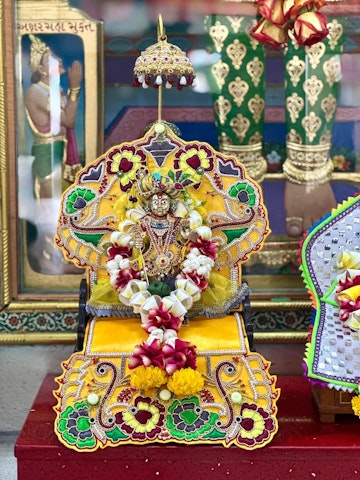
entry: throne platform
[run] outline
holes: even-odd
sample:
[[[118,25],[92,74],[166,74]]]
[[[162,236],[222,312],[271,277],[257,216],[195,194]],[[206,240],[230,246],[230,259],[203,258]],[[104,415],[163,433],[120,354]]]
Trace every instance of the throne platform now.
[[[359,421],[352,415],[342,415],[336,418],[335,423],[325,424],[320,422],[318,412],[312,398],[310,385],[307,379],[301,376],[278,376],[277,384],[281,389],[282,393],[278,401],[278,433],[266,448],[249,451],[241,450],[234,446],[227,448],[217,445],[181,445],[177,444],[159,445],[125,445],[120,448],[109,448],[86,454],[80,454],[60,444],[53,430],[53,401],[52,392],[56,385],[54,379],[55,373],[45,377],[15,445],[15,453],[18,465],[18,480],[40,480],[52,478],[87,480],[96,476],[97,480],[128,478],[134,480],[143,479],[146,472],[146,479],[165,479],[170,477],[174,480],[195,477],[199,480],[237,479],[242,478],[303,480],[309,478],[346,480],[358,478],[360,473],[359,462],[360,449],[359,434]]]

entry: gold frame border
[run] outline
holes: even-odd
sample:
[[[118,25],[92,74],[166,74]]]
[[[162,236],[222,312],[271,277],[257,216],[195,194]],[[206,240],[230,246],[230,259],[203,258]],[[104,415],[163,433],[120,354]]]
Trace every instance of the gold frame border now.
[[[18,36],[15,22],[24,18],[28,15],[36,14],[35,4],[41,13],[51,4],[54,6],[51,19],[58,13],[64,21],[70,18],[77,22],[82,19],[80,11],[72,8],[68,5],[68,0],[57,0],[38,2],[31,0],[0,0],[0,69],[0,229],[1,233],[0,260],[0,267],[2,274],[0,281],[0,311],[23,311],[37,308],[37,301],[44,300],[47,306],[39,305],[39,310],[66,310],[70,301],[72,309],[78,294],[69,292],[44,294],[36,292],[25,293],[19,292],[18,283],[20,272],[18,272],[18,257],[15,250],[10,252],[10,245],[16,245],[16,241],[19,237],[17,198],[16,189],[10,187],[14,184],[17,173],[15,160],[17,150],[16,127],[16,103],[15,64],[14,60],[16,50],[15,46]],[[97,38],[96,60],[94,59],[98,82],[97,87],[98,100],[94,104],[94,115],[96,110],[97,119],[96,135],[91,136],[91,149],[89,140],[90,135],[85,136],[85,143],[89,152],[94,150],[94,157],[98,156],[103,150],[103,115],[104,103],[103,38],[102,34],[103,26],[101,21],[95,22],[89,19],[94,25],[91,35]],[[19,7],[23,7],[21,18],[17,18],[16,12]],[[89,114],[85,118],[85,127],[91,119]],[[82,32],[78,35],[84,40],[86,33]],[[89,89],[92,84],[88,82],[85,90]]]

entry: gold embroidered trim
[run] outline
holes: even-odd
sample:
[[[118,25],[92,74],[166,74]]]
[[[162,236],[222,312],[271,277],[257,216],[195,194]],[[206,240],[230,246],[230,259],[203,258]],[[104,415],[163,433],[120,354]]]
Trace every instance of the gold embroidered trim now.
[[[287,158],[283,165],[283,173],[287,179],[294,183],[301,184],[317,185],[325,183],[329,181],[333,170],[333,162],[329,157],[329,153],[331,145],[330,143],[322,145],[300,145],[289,142],[287,142]]]

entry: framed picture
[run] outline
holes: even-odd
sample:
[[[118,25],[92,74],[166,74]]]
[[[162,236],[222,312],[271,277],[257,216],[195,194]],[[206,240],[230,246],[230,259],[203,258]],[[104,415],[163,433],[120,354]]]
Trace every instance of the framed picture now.
[[[7,92],[3,111],[10,112],[5,120],[6,126],[6,140],[3,146],[6,160],[5,171],[7,175],[2,185],[4,208],[3,221],[10,220],[6,247],[3,251],[3,274],[2,305],[7,306],[14,302],[31,302],[41,300],[68,300],[76,297],[83,271],[64,261],[54,244],[54,238],[61,196],[64,189],[73,182],[76,173],[84,164],[97,156],[103,149],[103,68],[102,23],[89,17],[81,11],[70,7],[66,1],[57,0],[36,2],[24,0],[17,0],[15,4],[13,24],[5,22],[2,26],[4,39],[15,38],[12,44],[7,40],[4,46],[9,54],[6,67],[8,74],[6,86]],[[3,7],[6,11],[6,19],[11,20],[9,2],[4,2]]]
[[[3,0],[0,25],[2,42],[0,97],[1,229],[0,332],[47,332],[46,340],[52,341],[48,331],[67,334],[74,329],[74,316],[78,306],[78,289],[83,272],[64,262],[53,245],[53,235],[58,213],[61,193],[79,165],[89,162],[113,145],[141,136],[148,123],[156,119],[156,95],[131,86],[135,59],[155,38],[158,1],[90,2],[83,0]],[[286,235],[283,196],[285,179],[281,168],[286,156],[286,107],[283,94],[284,80],[283,54],[282,50],[266,49],[266,102],[263,152],[268,168],[262,183],[272,231],[261,252],[244,266],[243,273],[252,287],[252,308],[259,331],[277,330],[279,317],[284,317],[282,332],[292,339],[310,313],[310,302],[299,271],[297,261],[298,240]],[[218,136],[214,120],[211,88],[206,89],[206,75],[219,54],[207,57],[203,17],[212,13],[213,2],[175,2],[161,3],[162,14],[170,41],[189,52],[201,85],[197,91],[174,92],[164,95],[164,119],[177,124],[186,140],[198,139],[218,146]],[[337,110],[331,155],[336,165],[332,180],[337,202],[358,191],[360,180],[360,113],[358,71],[360,52],[360,7],[348,0],[341,2],[342,17],[347,18],[339,105]],[[224,1],[216,3],[216,13],[241,16],[253,1]],[[63,110],[74,105],[72,121],[66,125],[62,123]],[[46,98],[44,110],[49,114],[44,121],[35,107],[42,104],[36,96]],[[338,15],[339,3],[329,1],[326,14]],[[59,134],[49,141],[49,125]],[[276,311],[276,321],[267,315]],[[72,154],[72,158],[65,157],[64,150]],[[305,328],[299,333],[305,338]]]

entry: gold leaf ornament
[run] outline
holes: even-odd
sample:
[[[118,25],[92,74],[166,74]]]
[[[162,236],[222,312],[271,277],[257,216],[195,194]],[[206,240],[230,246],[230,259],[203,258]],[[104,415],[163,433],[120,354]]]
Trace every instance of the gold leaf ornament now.
[[[302,120],[302,125],[306,133],[306,136],[311,143],[315,138],[316,134],[320,128],[322,123],[321,120],[314,112],[310,112],[309,115],[305,116]]]
[[[329,45],[332,51],[333,50],[334,50],[338,44],[338,43],[340,39],[343,34],[344,28],[342,24],[337,21],[339,20],[334,19],[327,25],[329,30],[328,39]]]
[[[305,51],[308,57],[311,67],[314,69],[319,65],[320,61],[324,54],[326,49],[325,44],[321,42],[317,42],[319,43],[316,43],[311,46],[305,46]]]
[[[221,61],[222,60],[218,60],[211,68],[212,73],[215,79],[219,89],[220,89],[224,86],[225,82],[230,70],[230,68],[226,63]]]
[[[223,47],[224,42],[227,37],[229,32],[228,28],[219,21],[215,21],[215,25],[211,26],[209,30],[209,34],[213,41],[217,52],[220,53]]]
[[[253,98],[249,100],[248,105],[249,109],[253,116],[255,122],[257,123],[261,120],[263,111],[264,111],[265,106],[265,102],[263,98],[261,98],[257,93]]]
[[[235,16],[228,16],[226,17],[229,22],[234,33],[238,33],[239,31],[244,18],[245,17]]]
[[[315,105],[320,94],[323,89],[323,82],[314,75],[313,75],[305,81],[303,85],[304,92],[305,92],[307,96],[307,100],[309,101],[310,105],[314,106]]]
[[[225,124],[227,117],[231,109],[231,105],[230,101],[225,98],[225,97],[221,95],[218,98],[214,103],[214,110],[217,115],[218,115],[220,123],[223,125]]]
[[[341,79],[341,68],[340,59],[339,55],[335,55],[332,57],[327,61],[323,63],[323,70],[326,76],[326,80],[329,86],[332,87],[334,83],[339,82]]]
[[[230,121],[230,125],[236,136],[241,143],[244,139],[246,134],[250,127],[250,120],[242,115],[240,112],[237,116]]]
[[[291,96],[287,97],[286,102],[286,108],[289,113],[290,117],[292,123],[296,123],[297,119],[298,121],[300,111],[304,108],[305,103],[302,97],[300,97],[295,91]]]
[[[249,89],[249,85],[243,80],[239,77],[236,77],[234,81],[230,82],[228,88],[229,92],[233,98],[237,107],[241,106],[247,93]]]
[[[264,64],[256,55],[253,60],[247,63],[246,68],[247,72],[251,78],[252,82],[256,88],[259,84],[264,71]]]
[[[300,59],[296,54],[286,65],[286,69],[289,75],[292,84],[296,87],[300,81],[301,76],[302,76],[305,71],[306,65],[304,61]]]
[[[334,115],[336,111],[337,102],[335,96],[330,93],[329,95],[322,100],[321,104],[321,108],[325,115],[326,122],[330,122]]]
[[[228,56],[232,62],[233,66],[236,70],[239,70],[242,64],[242,62],[247,52],[247,50],[244,44],[240,43],[239,39],[235,39],[233,43],[229,44],[226,49],[226,52]]]

